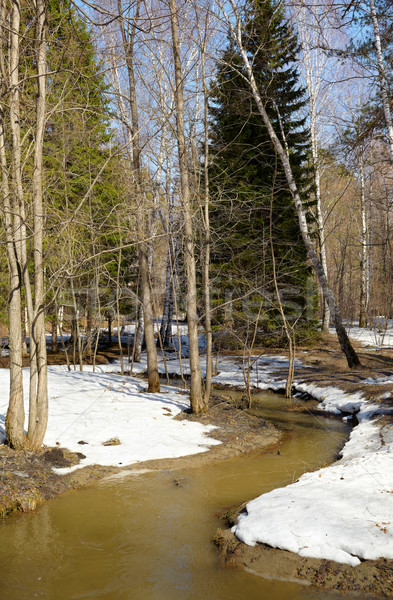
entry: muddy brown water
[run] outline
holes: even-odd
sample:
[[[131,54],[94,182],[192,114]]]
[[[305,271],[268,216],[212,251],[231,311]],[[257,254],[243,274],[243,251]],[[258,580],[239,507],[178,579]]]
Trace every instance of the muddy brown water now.
[[[331,600],[336,595],[293,583],[267,580],[240,569],[221,568],[216,551],[211,542],[217,528],[223,526],[217,515],[227,508],[297,479],[303,473],[332,460],[348,435],[348,427],[339,420],[281,411],[285,398],[275,395],[258,395],[259,413],[288,430],[288,434],[280,449],[280,453],[254,453],[188,470],[162,471],[113,478],[98,485],[67,493],[49,502],[34,513],[14,515],[0,524],[0,596],[2,600],[85,600],[89,599],[114,600]]]

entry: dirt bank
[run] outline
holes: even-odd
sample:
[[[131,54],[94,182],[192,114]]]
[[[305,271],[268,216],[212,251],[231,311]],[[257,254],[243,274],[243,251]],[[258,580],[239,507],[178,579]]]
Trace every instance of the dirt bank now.
[[[356,567],[350,566],[332,561],[303,557],[287,551],[272,548],[262,544],[252,547],[239,542],[230,530],[218,530],[214,541],[221,554],[223,566],[244,568],[250,572],[268,579],[292,581],[321,588],[343,592],[359,592],[371,599],[375,596],[381,596],[387,598],[393,598],[393,561],[382,559],[374,561],[365,561]]]
[[[0,445],[0,519],[15,511],[30,512],[46,501],[67,490],[76,488],[103,477],[112,471],[105,466],[88,467],[74,474],[59,476],[53,469],[73,466],[79,462],[83,455],[79,453],[72,453],[65,449],[59,448],[43,448],[40,452],[20,451],[15,451],[4,445]]]
[[[80,453],[73,453],[61,448],[44,448],[38,454],[26,451],[17,452],[2,444],[0,448],[0,518],[15,511],[29,512],[47,500],[69,489],[75,489],[116,473],[129,470],[130,466],[119,468],[113,467],[91,466],[79,469],[69,474],[60,476],[52,469],[68,467],[78,464],[83,455],[83,445]],[[277,428],[262,419],[251,416],[218,397],[212,397],[209,413],[199,417],[184,413],[179,414],[177,419],[187,419],[217,426],[217,430],[210,432],[210,436],[222,441],[222,445],[214,446],[207,452],[174,459],[164,459],[147,461],[131,465],[132,469],[163,469],[196,467],[215,460],[220,460],[256,450],[263,452],[274,448],[280,443],[281,433]]]

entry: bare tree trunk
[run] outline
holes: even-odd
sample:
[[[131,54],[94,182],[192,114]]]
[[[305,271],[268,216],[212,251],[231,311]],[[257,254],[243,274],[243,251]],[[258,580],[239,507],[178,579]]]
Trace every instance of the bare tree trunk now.
[[[14,223],[15,207],[10,205],[14,196],[11,196],[8,175],[8,169],[6,153],[5,126],[5,118],[4,107],[0,103],[0,153],[1,175],[1,189],[3,198],[6,245],[8,262],[10,291],[8,301],[10,364],[10,383],[9,404],[5,422],[7,442],[16,449],[21,448],[25,445],[24,424],[25,418],[23,396],[22,361],[22,327],[21,312],[22,308],[21,297],[21,278],[20,267],[15,249],[15,238]],[[1,3],[0,15],[1,21],[1,29],[0,64],[3,81],[6,81],[4,56],[5,32],[5,3]]]
[[[27,338],[29,335],[29,324],[27,310],[26,306],[24,306],[23,305],[21,318],[22,322],[22,355],[24,356],[28,356],[29,354],[27,346]]]
[[[22,331],[21,314],[22,304],[21,299],[22,277],[20,242],[21,235],[18,197],[15,191],[14,175],[15,171],[15,159],[14,154],[16,150],[15,137],[15,128],[19,122],[18,116],[19,100],[19,88],[11,90],[10,98],[10,114],[12,137],[12,158],[13,190],[9,189],[8,178],[8,170],[6,150],[4,105],[1,109],[1,150],[2,184],[3,201],[5,210],[5,224],[8,262],[10,271],[10,293],[8,302],[9,324],[10,370],[10,387],[9,404],[6,419],[6,429],[7,441],[13,447],[17,449],[25,447],[23,386],[22,371]],[[20,6],[15,2],[12,7],[11,22],[9,66],[15,83],[18,79]],[[1,3],[2,29],[2,50],[5,45],[6,27],[5,3]],[[8,82],[3,50],[1,62],[3,81]]]
[[[168,309],[168,317],[164,340],[166,345],[172,345],[173,341],[172,326],[173,316],[175,311],[177,321],[178,310],[176,297],[177,275],[177,266],[180,247],[179,241],[177,238],[175,250],[173,247],[173,241],[169,239],[170,245],[170,251],[169,255],[170,261],[170,268],[171,286]],[[181,348],[179,331],[178,330],[179,348],[179,354]]]
[[[151,298],[148,263],[148,243],[145,239],[149,237],[146,225],[147,220],[142,203],[144,196],[140,157],[141,153],[139,137],[138,113],[134,67],[134,47],[136,27],[139,15],[141,0],[137,0],[135,16],[130,32],[126,32],[124,20],[120,18],[120,26],[125,53],[129,84],[129,98],[132,122],[132,131],[133,163],[137,193],[137,217],[139,240],[138,248],[140,277],[140,284],[144,317],[144,332],[146,344],[147,358],[148,384],[147,392],[160,392],[160,383],[158,371],[157,354],[154,333],[154,320]],[[120,16],[122,13],[121,4],[119,0],[118,7]]]
[[[368,270],[367,287],[366,302],[367,320],[369,321],[371,293],[372,275],[372,259],[373,237],[373,183],[372,178],[370,184],[369,207],[369,215],[368,238]]]
[[[366,212],[365,189],[364,167],[363,162],[363,156],[360,156],[360,162],[359,166],[360,172],[361,194],[361,243],[362,247],[361,268],[360,302],[359,327],[366,328],[367,312],[366,306],[367,300],[367,278],[368,274],[367,251],[367,235]]]
[[[74,368],[76,371],[76,349],[78,349],[78,354],[80,371],[83,371],[83,359],[81,339],[79,323],[79,311],[77,305],[73,279],[71,281],[71,286],[73,305],[73,316],[72,327],[73,349],[73,354]]]
[[[315,102],[314,100],[310,103],[312,112],[310,134],[311,132],[311,142],[314,171],[316,206],[316,211],[318,235],[318,239],[321,264],[327,281],[327,261],[325,237],[325,229],[322,208],[320,184],[320,169],[317,137],[316,132],[316,113]],[[326,332],[328,331],[330,318],[329,306],[326,298],[322,294],[322,330]]]
[[[45,30],[46,6],[42,0],[37,0],[35,25],[36,55],[35,60],[37,92],[36,99],[36,123],[32,129],[34,158],[32,182],[32,213],[33,217],[31,246],[33,252],[34,296],[32,292],[27,251],[27,229],[22,176],[21,128],[20,117],[20,59],[19,52],[21,5],[19,0],[15,0],[10,7],[10,27],[5,26],[6,3],[1,3],[2,32],[9,31],[9,71],[5,69],[4,52],[6,38],[2,37],[1,69],[2,79],[9,88],[9,110],[11,141],[9,148],[11,169],[8,169],[6,148],[4,107],[1,107],[0,154],[2,177],[2,189],[4,200],[7,252],[10,271],[10,298],[9,302],[11,363],[10,374],[11,379],[9,408],[6,419],[7,442],[18,449],[27,445],[33,450],[40,449],[46,430],[48,413],[46,339],[45,330],[43,248],[42,165],[42,154],[46,105],[46,47]],[[29,422],[27,439],[24,433],[24,420],[22,378],[21,291],[24,285],[29,328],[30,374],[29,401]],[[12,174],[12,186],[9,185],[8,174],[10,170]]]
[[[168,320],[169,312],[169,306],[171,299],[172,288],[171,283],[171,261],[169,255],[170,250],[168,249],[167,263],[166,268],[166,273],[165,294],[164,303],[161,322],[160,329],[160,337],[165,347],[165,333],[168,327],[169,319]]]
[[[204,177],[204,197],[203,216],[204,238],[203,273],[203,284],[204,306],[205,315],[204,317],[206,341],[206,373],[204,395],[204,400],[205,410],[208,410],[211,388],[213,371],[212,352],[212,331],[211,318],[210,285],[210,221],[209,207],[210,199],[209,166],[209,129],[208,100],[209,98],[206,75],[206,39],[203,35],[199,21],[198,12],[198,8],[196,5],[195,10],[197,19],[200,45],[202,69],[202,78],[204,109],[204,165],[203,169]]]
[[[266,127],[271,140],[283,166],[285,174],[298,216],[300,229],[307,253],[310,261],[313,266],[323,293],[329,305],[330,314],[335,326],[341,348],[345,355],[350,369],[360,365],[359,359],[348,337],[345,329],[342,323],[342,319],[338,308],[335,301],[334,295],[328,284],[322,264],[313,247],[303,206],[293,175],[290,163],[289,158],[276,134],[266,111],[260,94],[258,90],[252,68],[242,42],[241,23],[234,1],[235,0],[229,0],[236,17],[236,24],[231,27],[234,38],[239,48],[246,71],[248,82],[259,112]]]
[[[321,263],[325,274],[327,280],[327,261],[325,237],[325,230],[322,210],[320,188],[320,170],[318,162],[318,156],[317,153],[314,159],[315,171],[316,208],[317,214],[318,237],[320,256]],[[323,297],[322,302],[323,305],[322,310],[322,330],[327,332],[329,328],[330,316],[329,309],[329,305],[325,297]]]
[[[135,319],[134,342],[134,349],[133,358],[134,362],[140,363],[141,359],[141,355],[144,336],[144,322],[143,307],[139,305],[138,310],[138,314]]]
[[[293,3],[294,19],[295,25],[298,31],[302,49],[302,63],[309,99],[311,148],[314,173],[317,229],[320,258],[327,280],[328,278],[324,221],[322,209],[320,182],[321,169],[318,148],[318,140],[317,129],[318,123],[317,104],[321,97],[321,89],[322,83],[325,78],[324,72],[327,68],[327,55],[320,52],[321,37],[326,43],[326,36],[330,36],[329,31],[323,29],[325,23],[327,11],[324,3],[314,6],[310,6],[302,1],[300,4]],[[322,295],[322,331],[328,331],[330,317],[328,303]]]
[[[58,326],[56,310],[54,307],[54,311],[52,316],[51,325],[51,349],[52,353],[57,353],[58,351],[58,343],[57,332]]]
[[[119,235],[119,239],[120,243],[118,261],[116,279],[116,301],[117,323],[117,333],[119,352],[120,356],[121,374],[124,375],[124,370],[123,349],[121,339],[120,316],[120,274],[122,258],[122,237],[119,217],[118,216],[117,221]]]
[[[36,61],[37,65],[36,136],[34,149],[33,202],[34,224],[33,231],[34,263],[34,318],[30,323],[30,338],[34,340],[35,359],[31,365],[32,369],[36,363],[37,373],[37,389],[34,398],[30,396],[28,438],[30,448],[36,450],[41,447],[46,432],[48,416],[47,365],[44,296],[43,237],[44,220],[42,194],[42,162],[46,106],[46,34],[45,30],[46,14],[46,5],[45,0],[36,0],[36,10],[37,26],[36,31],[38,45]]]
[[[176,130],[179,162],[181,193],[181,198],[184,217],[185,257],[187,284],[187,314],[191,379],[190,386],[190,400],[192,412],[199,414],[207,410],[202,394],[202,384],[198,340],[198,326],[197,303],[196,272],[191,205],[191,197],[189,183],[187,158],[184,128],[184,112],[183,77],[180,54],[180,45],[178,29],[176,0],[169,0],[172,37],[172,48],[174,61],[175,75]]]
[[[112,315],[109,311],[106,316],[107,316],[107,325],[108,323],[107,332],[108,330],[107,337],[107,346],[110,347],[112,343]]]

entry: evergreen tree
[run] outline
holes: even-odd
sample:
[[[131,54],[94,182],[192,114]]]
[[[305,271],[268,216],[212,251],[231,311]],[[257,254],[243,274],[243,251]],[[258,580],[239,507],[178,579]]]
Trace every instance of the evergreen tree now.
[[[241,295],[251,286],[266,296],[266,307],[273,293],[270,238],[272,236],[280,288],[286,287],[287,300],[302,304],[307,274],[306,253],[301,237],[297,217],[284,172],[256,106],[248,84],[243,77],[245,66],[231,39],[222,57],[212,91],[210,112],[212,119],[211,151],[212,163],[210,168],[211,186],[216,199],[212,206],[211,219],[214,238],[213,262],[216,269]],[[307,162],[309,139],[304,117],[299,114],[305,103],[305,91],[300,87],[296,63],[298,44],[295,34],[285,19],[281,6],[274,0],[248,1],[243,21],[244,43],[253,65],[258,87],[263,96],[268,113],[277,134],[287,148],[297,182],[305,198],[310,184]]]
[[[119,170],[118,160],[109,160],[111,153],[110,109],[106,94],[107,86],[91,32],[75,13],[69,0],[50,0],[48,10],[48,36],[50,43],[48,50],[48,67],[51,74],[48,84],[48,115],[44,148],[46,181],[45,196],[48,216],[47,245],[51,246],[66,222],[67,227],[49,258],[49,274],[57,273],[60,277],[58,281],[65,291],[62,298],[71,298],[68,277],[73,278],[74,288],[83,288],[78,298],[78,306],[90,310],[83,304],[91,302],[89,288],[97,285],[97,273],[100,273],[100,287],[106,286],[115,277],[117,253],[105,253],[100,260],[96,257],[100,251],[118,247],[118,227],[114,208],[119,201]],[[88,192],[86,202],[79,208],[80,203]],[[94,260],[87,260],[89,256],[95,256]]]

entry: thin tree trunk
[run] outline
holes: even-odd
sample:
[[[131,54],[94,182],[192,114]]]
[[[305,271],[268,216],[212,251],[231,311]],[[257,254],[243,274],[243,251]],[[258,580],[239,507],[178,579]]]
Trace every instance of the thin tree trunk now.
[[[181,198],[184,217],[185,257],[187,284],[187,314],[191,379],[190,386],[190,400],[192,412],[199,414],[207,410],[202,395],[202,384],[198,340],[198,326],[197,303],[196,272],[191,204],[191,197],[189,183],[184,127],[183,75],[181,66],[180,45],[178,30],[176,0],[169,0],[170,15],[172,36],[172,48],[174,61],[175,79],[176,131],[179,161]]]
[[[320,185],[320,169],[318,148],[316,130],[315,115],[311,120],[311,143],[314,168],[315,193],[316,201],[316,210],[319,250],[321,263],[327,280],[327,261],[325,237],[325,231],[322,207]],[[326,332],[328,331],[330,318],[328,302],[322,294],[322,330]],[[311,110],[315,112],[315,106],[311,102],[312,106]]]
[[[129,85],[129,99],[132,122],[132,132],[133,164],[137,194],[137,217],[139,240],[138,247],[141,293],[144,317],[144,331],[147,355],[148,392],[160,392],[160,386],[157,359],[157,352],[154,334],[154,318],[152,306],[148,267],[149,263],[148,254],[148,243],[145,238],[148,238],[146,224],[147,220],[142,203],[144,196],[140,157],[141,153],[139,137],[138,113],[134,67],[134,47],[136,26],[139,16],[141,0],[137,0],[135,16],[131,29],[127,36],[123,18],[119,20],[125,54]],[[122,14],[121,4],[119,0],[119,15]]]
[[[164,303],[161,322],[160,329],[160,337],[162,341],[164,346],[166,345],[164,339],[168,324],[169,305],[170,301],[171,291],[171,263],[169,255],[170,250],[168,249],[167,263],[166,268],[166,275],[165,294]]]
[[[134,349],[133,358],[135,363],[140,363],[141,359],[141,355],[144,336],[144,322],[143,307],[139,305],[138,310],[138,314],[135,319],[134,340]]]
[[[120,316],[120,297],[119,299],[120,291],[120,273],[122,258],[122,237],[120,224],[119,217],[118,217],[117,221],[119,236],[120,245],[119,252],[116,280],[116,301],[117,323],[117,332],[118,344],[120,356],[121,374],[124,375],[124,368],[123,351],[121,339]]]
[[[203,169],[204,177],[204,202],[203,211],[204,239],[203,274],[203,289],[205,317],[204,317],[206,341],[206,371],[204,395],[204,409],[208,410],[211,388],[213,371],[212,352],[212,335],[211,314],[210,291],[210,251],[211,247],[210,236],[210,219],[209,208],[210,198],[209,175],[209,130],[208,99],[209,97],[207,84],[206,73],[205,41],[202,37],[202,34],[198,19],[198,28],[200,40],[202,69],[202,79],[204,103],[204,165]],[[196,13],[198,18],[198,11],[196,7]]]
[[[108,323],[107,332],[108,330],[107,337],[107,346],[110,347],[112,343],[112,317],[111,313],[108,312],[107,315],[107,325]]]
[[[370,185],[369,208],[369,215],[368,238],[368,271],[367,288],[366,305],[367,315],[367,319],[369,322],[370,307],[371,295],[372,273],[372,258],[373,236],[373,183],[371,179]]]
[[[316,207],[317,215],[318,237],[320,256],[321,263],[325,274],[327,280],[327,261],[325,237],[325,232],[321,202],[320,185],[320,172],[318,163],[316,163],[315,170]],[[330,319],[329,304],[324,296],[322,298],[322,331],[328,332]],[[317,156],[316,160],[318,160]]]
[[[71,279],[71,286],[73,305],[73,330],[72,334],[73,338],[73,352],[74,368],[76,371],[76,349],[78,349],[79,367],[81,372],[83,369],[83,360],[81,339],[79,323],[79,311],[77,305],[75,292],[74,287],[74,283]]]
[[[52,316],[51,325],[51,349],[52,353],[57,353],[58,351],[58,344],[57,331],[58,327],[57,316],[55,308],[54,307],[54,312]]]
[[[366,327],[367,313],[366,305],[367,299],[367,277],[368,273],[367,254],[367,231],[366,212],[365,189],[364,167],[363,162],[363,156],[361,156],[359,166],[360,172],[361,194],[361,243],[362,247],[361,266],[360,304],[359,327],[363,328]]]
[[[169,346],[173,344],[172,324],[174,312],[175,312],[177,316],[178,309],[177,311],[176,289],[177,283],[177,268],[178,258],[180,247],[179,240],[177,239],[175,248],[173,251],[173,242],[174,241],[170,240],[170,268],[171,286],[169,300],[167,325],[164,338],[164,341],[167,346]]]
[[[325,53],[321,53],[319,49],[322,31],[325,39],[331,36],[326,27],[323,32],[326,18],[326,10],[322,3],[311,10],[307,3],[293,4],[295,26],[298,30],[302,51],[302,63],[309,99],[311,148],[314,171],[316,210],[316,216],[320,259],[327,279],[328,277],[324,222],[322,208],[320,186],[320,164],[318,148],[317,121],[317,105],[321,92],[321,86],[324,79],[324,72],[327,68],[327,57]],[[322,331],[328,331],[330,316],[327,301],[321,293],[322,321]]]
[[[37,373],[37,388],[35,396],[29,398],[29,421],[28,436],[30,449],[38,450],[41,446],[47,429],[48,414],[47,367],[46,332],[45,327],[43,247],[43,227],[44,223],[42,189],[42,162],[46,107],[46,34],[45,30],[46,16],[46,4],[44,0],[36,0],[37,36],[38,43],[37,60],[37,82],[36,135],[34,150],[33,195],[33,209],[34,283],[34,321],[30,322],[31,332],[30,337],[34,339],[36,358],[31,367],[36,363]]]

